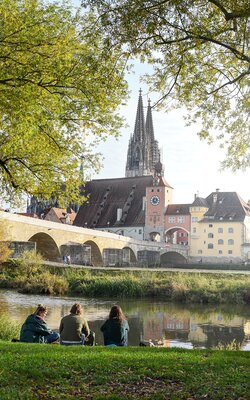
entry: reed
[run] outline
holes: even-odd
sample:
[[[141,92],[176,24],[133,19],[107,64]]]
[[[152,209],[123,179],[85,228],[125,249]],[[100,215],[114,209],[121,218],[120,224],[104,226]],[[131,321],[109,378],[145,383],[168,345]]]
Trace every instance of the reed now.
[[[33,270],[30,263],[28,267],[13,265],[12,264],[0,268],[0,287],[13,288],[29,293],[63,295],[67,294],[80,296],[125,297],[137,298],[142,297],[157,297],[169,301],[188,303],[224,304],[222,303],[246,304],[250,304],[250,276],[240,274],[209,274],[184,272],[186,273],[162,271],[158,272],[147,270],[143,271],[103,270],[91,270],[56,267],[48,267],[44,265],[34,265]]]

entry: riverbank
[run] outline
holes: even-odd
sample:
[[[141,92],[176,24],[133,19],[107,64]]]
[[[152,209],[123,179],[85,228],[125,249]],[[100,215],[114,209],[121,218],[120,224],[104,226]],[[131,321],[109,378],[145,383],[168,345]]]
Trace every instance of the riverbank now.
[[[112,400],[144,399],[153,400],[169,399],[173,400],[188,399],[196,400],[207,399],[211,400],[234,399],[248,400],[250,391],[250,352],[191,350],[141,347],[113,348],[97,347],[91,348],[83,347],[65,347],[57,345],[42,345],[0,342],[0,396],[1,400],[19,399],[32,400],[36,399],[43,400],[59,399]]]
[[[12,288],[24,293],[58,295],[72,295],[80,297],[103,297],[107,296],[115,298],[129,297],[133,298],[148,297],[161,298],[167,301],[187,303],[221,304],[225,303],[250,304],[250,276],[239,273],[215,274],[209,273],[169,271],[133,270],[129,271],[102,269],[91,269],[51,266],[15,260],[15,261],[0,267],[0,288]]]

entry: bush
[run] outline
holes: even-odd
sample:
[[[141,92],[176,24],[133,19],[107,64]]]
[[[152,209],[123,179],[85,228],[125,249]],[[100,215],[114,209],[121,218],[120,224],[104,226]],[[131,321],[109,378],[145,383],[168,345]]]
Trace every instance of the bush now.
[[[0,316],[0,340],[10,340],[13,338],[19,338],[20,331],[21,327],[21,324],[10,320],[10,318],[6,315],[4,314]]]

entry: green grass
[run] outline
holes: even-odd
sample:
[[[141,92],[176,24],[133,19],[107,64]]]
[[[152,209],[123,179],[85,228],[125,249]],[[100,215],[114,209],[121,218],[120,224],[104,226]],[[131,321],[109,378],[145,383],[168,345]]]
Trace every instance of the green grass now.
[[[237,351],[222,351],[192,350],[130,347],[126,348],[84,347],[65,347],[57,345],[42,345],[0,342],[0,400],[8,400],[18,399],[22,400],[82,399],[105,400],[126,399],[150,399],[154,400],[173,399],[208,399],[213,400],[232,399],[245,400],[250,399],[250,353]]]

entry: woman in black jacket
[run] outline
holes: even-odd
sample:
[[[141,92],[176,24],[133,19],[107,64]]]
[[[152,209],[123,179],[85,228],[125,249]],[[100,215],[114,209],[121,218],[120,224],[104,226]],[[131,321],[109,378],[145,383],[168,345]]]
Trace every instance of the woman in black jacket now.
[[[129,326],[120,306],[116,305],[111,308],[108,320],[102,325],[101,330],[103,332],[104,340],[104,346],[128,346],[128,336]]]

